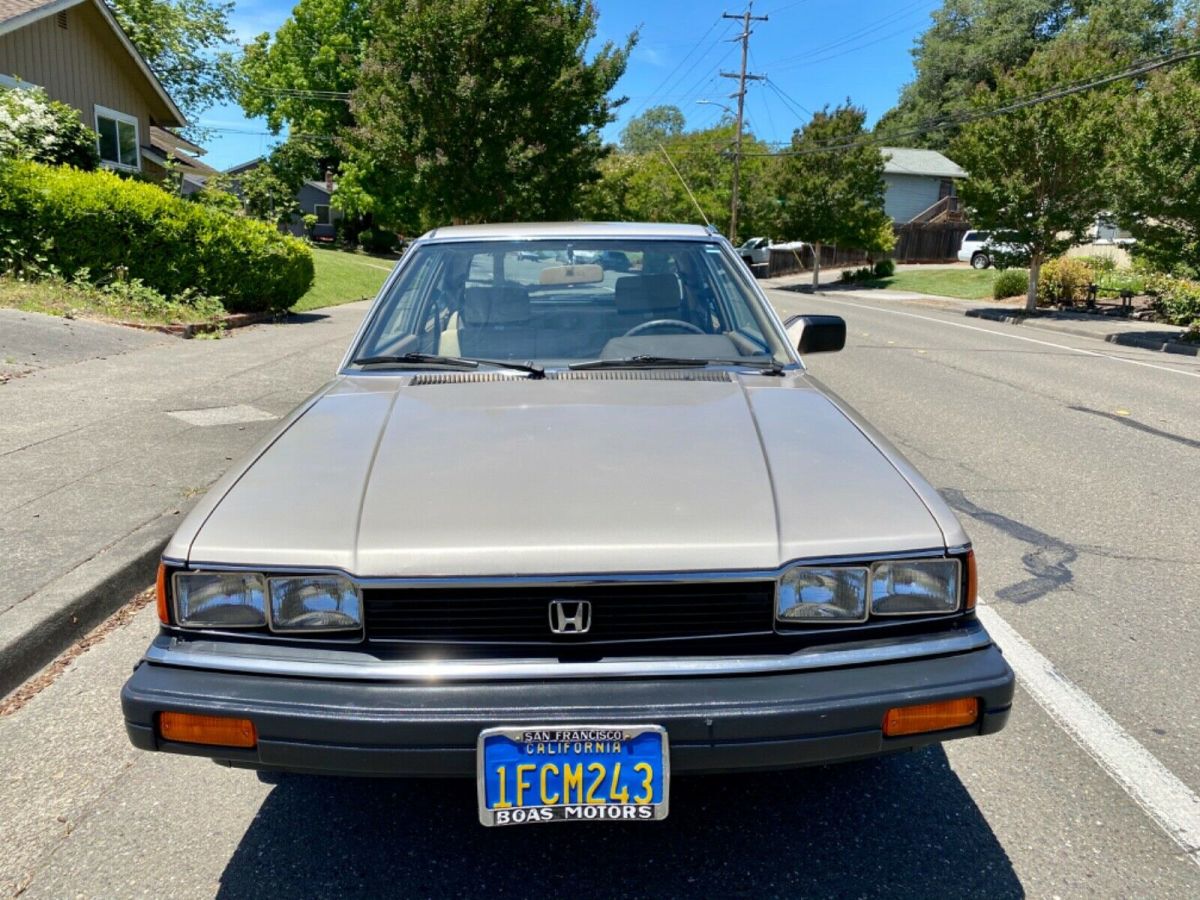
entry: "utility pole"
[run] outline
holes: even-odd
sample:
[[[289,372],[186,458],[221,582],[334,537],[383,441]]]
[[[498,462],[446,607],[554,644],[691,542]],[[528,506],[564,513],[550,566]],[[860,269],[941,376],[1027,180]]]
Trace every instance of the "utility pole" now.
[[[740,20],[744,26],[741,34],[733,39],[741,42],[742,47],[740,72],[736,73],[720,72],[721,77],[738,79],[738,91],[729,97],[737,97],[736,133],[731,206],[730,241],[736,244],[737,236],[744,111],[747,80],[761,80],[766,77],[761,74],[747,74],[747,66],[751,21],[768,21],[767,15],[757,16],[752,15],[753,0],[749,0],[746,10],[740,14],[723,13],[722,18]]]

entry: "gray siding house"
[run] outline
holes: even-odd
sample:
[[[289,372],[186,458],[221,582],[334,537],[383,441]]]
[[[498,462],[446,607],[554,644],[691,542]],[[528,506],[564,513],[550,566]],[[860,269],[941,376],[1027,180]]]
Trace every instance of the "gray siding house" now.
[[[928,212],[940,202],[957,196],[957,182],[967,177],[966,171],[939,152],[930,150],[889,147],[882,147],[881,151],[884,157],[885,211],[898,225],[908,223]],[[953,201],[946,201],[943,206],[953,206]]]
[[[303,215],[314,214],[317,218],[317,223],[313,230],[312,238],[319,240],[332,240],[335,235],[334,222],[343,216],[331,206],[331,199],[335,185],[330,174],[325,181],[313,180],[304,182],[296,196],[300,211],[288,225],[288,230],[295,236],[302,237],[307,234],[303,221]],[[264,158],[260,157],[229,168],[224,173],[234,178],[235,190],[237,176],[264,164]]]

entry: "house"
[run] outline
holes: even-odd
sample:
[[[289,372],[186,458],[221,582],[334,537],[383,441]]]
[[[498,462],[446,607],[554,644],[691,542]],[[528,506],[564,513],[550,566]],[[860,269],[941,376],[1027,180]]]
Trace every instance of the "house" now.
[[[332,240],[335,235],[335,222],[342,217],[341,213],[332,206],[331,200],[334,189],[333,173],[327,171],[325,180],[306,180],[299,189],[296,195],[299,211],[298,215],[293,216],[288,228],[293,235],[305,237],[308,233],[302,220],[305,215],[311,214],[316,216],[316,222],[311,235],[315,240]],[[225,174],[233,178],[235,193],[237,190],[237,176],[256,168],[265,162],[265,158],[259,157],[244,163],[233,166],[225,170]]]
[[[957,199],[957,182],[967,177],[967,172],[941,153],[931,150],[893,147],[881,147],[884,159],[885,211],[897,225],[913,222],[931,222],[962,221]]]
[[[157,181],[165,177],[168,154],[176,158],[184,172],[206,174],[215,171],[196,159],[205,151],[174,132],[188,122],[102,0],[0,0],[0,85],[11,87],[41,87],[49,97],[79,109],[84,123],[96,131],[102,166],[126,172],[137,172]]]

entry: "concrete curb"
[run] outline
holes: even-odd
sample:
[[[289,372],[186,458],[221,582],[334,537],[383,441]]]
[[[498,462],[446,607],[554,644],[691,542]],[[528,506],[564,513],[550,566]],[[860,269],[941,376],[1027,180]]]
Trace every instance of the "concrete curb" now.
[[[180,521],[179,513],[170,512],[153,519],[0,615],[0,698],[9,693],[129,600],[134,594],[152,584],[162,550]]]
[[[1179,341],[1150,338],[1144,336],[1115,333],[1100,335],[1093,331],[1077,328],[1051,321],[1044,321],[1039,317],[1017,314],[1008,314],[1002,311],[986,309],[970,309],[964,311],[964,316],[1014,325],[1023,325],[1042,330],[1089,338],[1123,346],[1128,346],[1162,352],[1194,356],[1200,355],[1200,345]]]

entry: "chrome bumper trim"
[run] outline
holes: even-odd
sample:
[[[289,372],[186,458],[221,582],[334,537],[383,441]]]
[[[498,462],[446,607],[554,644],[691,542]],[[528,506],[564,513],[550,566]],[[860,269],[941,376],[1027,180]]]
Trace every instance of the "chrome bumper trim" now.
[[[233,643],[206,639],[182,640],[167,634],[158,635],[143,658],[154,664],[257,675],[366,681],[466,682],[586,678],[690,677],[725,675],[766,674],[878,664],[967,652],[988,647],[993,641],[978,620],[952,632],[826,645],[783,655],[698,657],[618,657],[589,662],[560,662],[543,658],[492,660],[381,660],[359,650],[338,650],[324,647]]]

